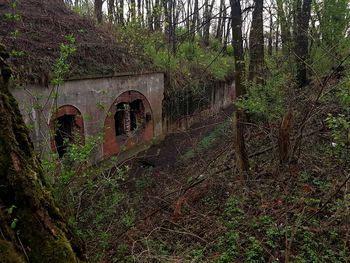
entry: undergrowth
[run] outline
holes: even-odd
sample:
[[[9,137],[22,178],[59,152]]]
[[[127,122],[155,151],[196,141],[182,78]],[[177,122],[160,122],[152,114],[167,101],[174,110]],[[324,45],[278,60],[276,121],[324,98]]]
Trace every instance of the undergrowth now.
[[[209,149],[215,145],[219,139],[221,137],[230,130],[230,119],[229,119],[222,123],[217,126],[210,132],[202,138],[201,137],[200,141],[185,153],[181,156],[182,160],[187,160],[193,158],[197,155],[202,154],[209,150]]]
[[[172,86],[172,88],[179,89],[183,88],[183,85],[179,85],[178,80],[187,80],[187,84],[200,79],[223,81],[232,76],[233,68],[233,60],[231,47],[225,52],[222,46],[216,39],[211,39],[209,47],[207,48],[201,46],[201,42],[198,37],[193,40],[181,40],[181,36],[185,34],[182,29],[177,31],[178,40],[176,54],[173,54],[169,49],[169,43],[163,33],[159,32],[148,32],[136,25],[131,24],[122,29],[118,29],[123,42],[127,42],[130,49],[138,50],[142,49],[148,57],[150,57],[158,70],[165,72],[169,75]]]

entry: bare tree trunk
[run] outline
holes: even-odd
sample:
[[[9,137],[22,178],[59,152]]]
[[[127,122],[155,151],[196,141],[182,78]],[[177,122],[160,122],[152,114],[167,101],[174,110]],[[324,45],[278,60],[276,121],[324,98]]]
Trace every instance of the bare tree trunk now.
[[[189,0],[187,2],[187,15],[185,12],[186,22],[186,28],[188,36],[190,34],[191,26],[190,14],[192,14],[192,10],[190,9],[192,9],[191,4],[192,6],[192,2],[193,1]]]
[[[137,19],[139,23],[140,24],[144,23],[143,22],[142,10],[141,12],[142,5],[141,0],[137,0]]]
[[[200,36],[202,35],[201,32],[202,25],[201,24],[201,20],[199,7],[199,3],[197,0],[196,13],[196,33],[200,35]]]
[[[97,20],[98,23],[101,23],[102,21],[103,15],[102,11],[103,1],[101,0],[95,0],[94,3],[95,16]]]
[[[276,30],[275,41],[275,50],[277,54],[279,50],[279,35],[280,37],[279,30],[279,18],[277,14],[276,26]]]
[[[161,12],[162,8],[160,4],[160,0],[155,0],[154,8],[153,9],[154,25],[154,30],[156,31],[160,31],[161,29]]]
[[[311,4],[312,0],[303,0],[301,4],[297,6],[296,13],[296,23],[295,46],[295,50],[294,50],[296,58],[297,68],[297,72],[296,76],[297,86],[301,87],[305,86],[308,82],[307,75],[307,69],[306,65],[309,57],[309,40],[308,42],[309,36],[309,24],[311,12]]]
[[[208,9],[206,13],[205,24],[203,30],[204,45],[207,46],[209,46],[210,31],[212,16],[213,9],[215,1],[216,0],[212,0],[212,1],[208,7]]]
[[[270,20],[269,22],[270,26],[269,24],[270,29],[269,27],[268,45],[268,55],[271,56],[272,56],[273,46],[273,16],[272,11],[270,6],[269,11]]]
[[[131,22],[134,23],[136,22],[136,4],[135,0],[130,0],[130,8],[129,12],[130,14]]]
[[[255,5],[254,10],[252,16],[252,21],[251,26],[249,43],[250,49],[250,55],[249,76],[249,81],[256,83],[264,83],[264,43],[263,20],[263,0],[254,0]]]
[[[179,14],[177,10],[177,4],[175,0],[170,0],[171,6],[170,11],[171,9],[171,16],[170,14],[171,22],[170,33],[171,49],[173,54],[176,54],[177,46],[176,28],[177,24],[178,16]]]
[[[124,25],[125,21],[124,23],[124,0],[118,0],[117,4],[118,8],[117,17],[118,15],[118,20],[119,24]],[[119,1],[119,6],[118,4]]]
[[[115,0],[108,0],[108,19],[110,23],[113,23],[114,22],[115,14]]]
[[[237,98],[242,96],[247,92],[243,83],[244,75],[244,54],[242,34],[242,22],[240,0],[230,0],[231,10],[232,37],[232,42],[234,50],[235,66],[235,78],[236,92]],[[249,168],[248,156],[246,150],[244,136],[244,124],[243,124],[245,117],[243,111],[236,106],[233,116],[233,132],[236,162],[239,169],[241,173],[247,172]]]
[[[85,262],[84,250],[82,241],[76,236],[62,216],[53,199],[50,186],[46,181],[40,163],[34,151],[33,146],[29,137],[29,133],[24,123],[16,101],[8,89],[8,81],[12,73],[3,61],[7,58],[4,47],[0,46],[0,132],[0,183],[1,187],[0,196],[0,262],[51,262],[55,263],[72,262]],[[11,213],[6,212],[11,208]]]
[[[281,33],[282,49],[283,55],[288,56],[289,56],[291,48],[291,40],[290,21],[288,24],[286,15],[283,7],[283,0],[276,0],[277,4],[277,9],[278,17],[281,28]]]
[[[225,6],[224,5],[224,0],[220,0],[219,15],[217,29],[215,38],[219,40],[221,44],[222,41],[223,23],[225,23],[224,10]]]
[[[224,34],[223,43],[223,51],[225,52],[227,51],[227,47],[229,39],[230,31],[231,22],[231,18],[228,18],[227,21],[226,30]]]
[[[169,31],[171,19],[170,20],[169,9],[168,1],[170,0],[162,0],[163,7],[164,11],[164,23],[165,21],[164,28],[165,34],[169,36],[167,37],[170,37],[170,31]]]
[[[146,10],[147,22],[149,30],[153,31],[153,23],[154,17],[152,13],[151,1],[150,0],[146,0]]]
[[[203,32],[203,36],[202,41],[204,46],[207,47],[209,46],[209,41],[210,23],[210,13],[209,0],[205,0],[204,5],[204,21]]]
[[[194,40],[196,33],[198,25],[199,13],[198,4],[198,0],[195,0],[194,4],[194,8],[192,24],[191,33],[193,34],[192,36],[192,40]]]

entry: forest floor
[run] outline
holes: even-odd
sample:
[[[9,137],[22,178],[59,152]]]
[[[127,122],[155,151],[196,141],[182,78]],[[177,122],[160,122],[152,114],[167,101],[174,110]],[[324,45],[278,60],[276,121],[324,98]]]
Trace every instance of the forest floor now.
[[[248,125],[247,142],[251,168],[249,175],[240,176],[235,167],[230,121],[232,109],[228,109],[191,127],[188,131],[171,134],[160,143],[151,147],[123,164],[104,171],[73,190],[76,200],[72,208],[74,216],[70,221],[77,226],[80,235],[86,240],[88,255],[92,262],[314,262],[349,262],[349,243],[350,225],[349,220],[350,196],[346,180],[348,173],[345,165],[341,167],[338,159],[332,156],[331,141],[329,131],[316,123],[311,126],[318,132],[310,132],[304,140],[303,153],[298,162],[285,166],[279,165],[274,145],[276,136],[272,134],[273,128],[264,126]]]

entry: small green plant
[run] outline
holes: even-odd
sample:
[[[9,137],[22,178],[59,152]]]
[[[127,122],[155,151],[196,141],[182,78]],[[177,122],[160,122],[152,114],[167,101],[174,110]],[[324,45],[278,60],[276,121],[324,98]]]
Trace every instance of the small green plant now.
[[[17,38],[20,34],[19,30],[17,29],[14,31],[10,32],[10,37],[15,38]]]
[[[135,221],[135,211],[132,209],[130,209],[127,213],[126,212],[122,218],[121,217],[121,222],[125,227],[129,228],[133,226]]]
[[[77,134],[74,136],[78,142],[74,143],[71,142],[66,138],[63,144],[67,146],[66,151],[61,160],[56,159],[56,163],[60,164],[61,170],[60,174],[59,179],[60,184],[64,185],[69,183],[72,178],[77,175],[77,172],[85,167],[88,162],[91,155],[94,150],[101,141],[102,140],[100,136],[93,137],[91,136],[87,136],[83,144],[82,140]],[[57,154],[55,157],[58,158]]]
[[[14,211],[17,207],[14,205],[13,204],[10,208],[8,208],[7,212],[9,213],[7,214],[11,214],[9,215],[13,214]]]
[[[113,238],[110,231],[111,226],[115,226],[114,222],[121,222],[125,226],[130,227],[134,224],[135,216],[135,212],[132,208],[125,214],[122,213],[123,210],[121,206],[124,200],[129,196],[122,189],[119,184],[127,179],[129,167],[108,166],[108,164],[102,164],[97,167],[86,167],[86,163],[89,158],[89,154],[96,144],[96,138],[89,138],[89,141],[85,140],[85,145],[70,145],[66,153],[63,158],[69,158],[67,164],[61,164],[61,170],[57,171],[55,187],[55,196],[63,211],[69,219],[70,224],[75,226],[79,235],[90,244],[93,244],[94,249],[91,253],[91,262],[99,262],[105,250],[109,247]],[[56,159],[56,163],[60,163],[60,159]],[[84,167],[81,169],[77,169],[73,167]],[[129,261],[116,261],[119,262],[131,262]]]
[[[230,196],[226,201],[224,210],[222,214],[222,218],[224,225],[231,229],[235,229],[234,228],[240,221],[244,219],[245,215],[243,210],[241,207],[241,201],[235,196]]]
[[[13,50],[10,52],[10,56],[14,58],[19,58],[23,56],[24,56],[25,53],[23,52],[25,51],[21,51]]]
[[[326,123],[328,127],[331,131],[331,134],[333,141],[331,145],[331,154],[339,160],[345,161],[349,159],[349,155],[350,137],[350,79],[346,83],[339,88],[336,94],[336,99],[340,102],[341,112],[337,114],[332,114],[330,113],[326,119]]]
[[[350,136],[350,116],[348,116],[344,114],[339,114],[335,116],[330,114],[329,114],[326,120],[328,128],[332,130],[332,136],[335,144],[332,144],[336,147],[342,147],[342,148],[346,147],[349,142]]]
[[[190,254],[190,255],[192,259],[192,261],[197,262],[205,258],[205,248],[197,248],[199,249],[194,249]]]
[[[233,230],[227,232],[224,236],[219,237],[218,243],[220,250],[221,250],[225,251],[213,262],[218,263],[226,263],[233,262],[235,257],[236,258],[239,254],[239,248],[238,248],[240,237],[239,233]]]
[[[10,225],[12,229],[15,229],[17,225],[18,221],[18,219],[16,218],[14,218],[11,223],[11,225]]]
[[[264,250],[259,241],[254,237],[249,237],[250,244],[246,251],[245,255],[246,257],[246,262],[253,263],[258,263],[267,261],[264,258]]]
[[[5,13],[5,19],[7,19],[7,20],[15,22],[20,20],[21,18],[22,17],[18,14],[9,13]]]
[[[16,13],[17,4],[17,0],[14,0],[10,2],[10,6],[12,10],[12,12],[10,13],[5,13],[4,17],[6,17],[4,18],[10,21],[15,22],[20,21],[21,17],[20,15]]]
[[[301,247],[301,252],[299,256],[297,258],[297,262],[321,262],[321,260],[319,257],[318,248],[319,244],[318,243],[314,238],[314,234],[313,234],[309,232],[305,232],[303,235],[303,243]]]
[[[62,85],[64,82],[64,78],[69,71],[70,67],[67,61],[70,56],[76,52],[75,41],[75,39],[73,35],[66,35],[65,38],[67,42],[66,44],[62,43],[60,46],[60,55],[58,59],[56,61],[53,67],[53,77],[51,81],[52,86],[53,85]]]

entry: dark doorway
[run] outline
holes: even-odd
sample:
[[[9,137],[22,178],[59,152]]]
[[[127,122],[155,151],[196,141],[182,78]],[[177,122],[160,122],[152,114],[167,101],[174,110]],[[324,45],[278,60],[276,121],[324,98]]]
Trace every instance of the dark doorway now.
[[[64,115],[62,116],[57,118],[56,121],[57,129],[56,127],[55,138],[56,148],[60,158],[66,153],[67,148],[67,144],[73,142],[73,133],[74,125],[75,115]]]
[[[116,107],[116,112],[114,116],[116,137],[117,136],[118,136],[126,134],[125,123],[125,115],[126,103],[122,102],[123,103],[118,103]]]
[[[142,101],[143,100],[138,99],[130,103],[130,115],[131,131],[134,131],[138,129],[143,129],[144,127],[144,107]]]

